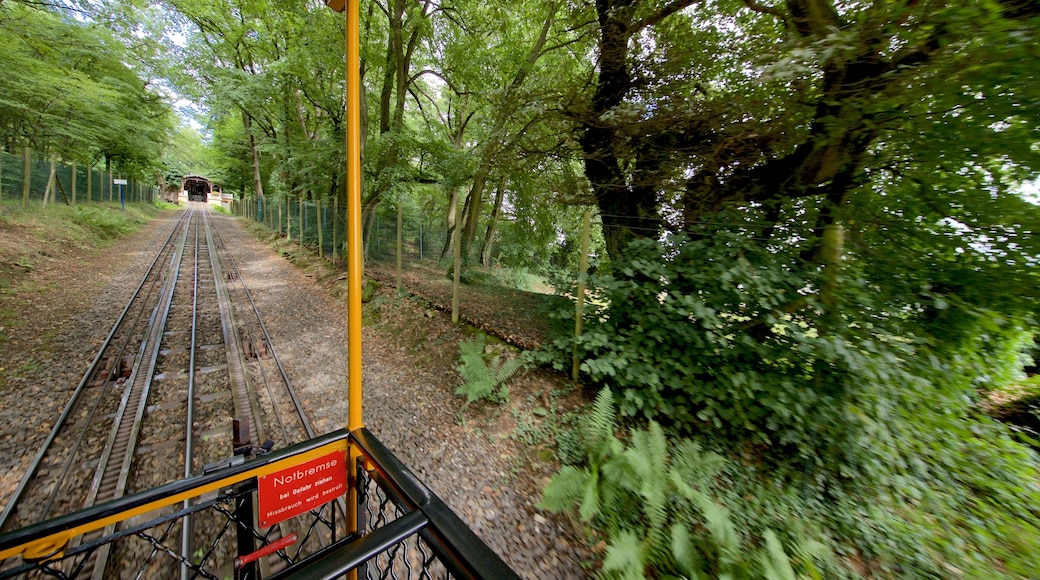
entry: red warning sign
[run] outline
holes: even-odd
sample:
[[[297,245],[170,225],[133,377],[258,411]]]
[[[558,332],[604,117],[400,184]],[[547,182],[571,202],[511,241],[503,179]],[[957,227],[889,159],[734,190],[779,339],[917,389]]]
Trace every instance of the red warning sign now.
[[[259,478],[258,483],[258,509],[259,523],[261,527],[268,527],[295,516],[299,515],[335,499],[346,492],[346,459],[345,452],[340,450]]]

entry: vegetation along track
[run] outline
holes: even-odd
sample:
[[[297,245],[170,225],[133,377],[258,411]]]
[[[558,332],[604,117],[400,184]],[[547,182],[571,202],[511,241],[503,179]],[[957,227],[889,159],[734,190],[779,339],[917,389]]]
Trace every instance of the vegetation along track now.
[[[192,203],[177,221],[68,403],[0,517],[0,529],[7,531],[198,473],[228,460],[234,453],[253,453],[268,436],[278,447],[297,442],[314,435],[231,253],[216,230],[207,205]],[[79,564],[73,575],[81,578],[119,576],[119,570],[135,569],[149,577],[176,577],[176,560],[149,561],[152,545],[123,542],[110,551],[106,545]],[[182,564],[198,558],[200,545],[210,561],[229,562],[234,553],[230,541],[212,542],[224,524],[206,512],[191,520],[183,518],[172,533],[179,537]],[[315,535],[310,524],[291,521],[265,532],[270,540],[298,531]],[[247,426],[233,436],[232,418]],[[285,561],[285,553],[272,557],[275,569]],[[181,576],[188,576],[188,566],[181,566]]]

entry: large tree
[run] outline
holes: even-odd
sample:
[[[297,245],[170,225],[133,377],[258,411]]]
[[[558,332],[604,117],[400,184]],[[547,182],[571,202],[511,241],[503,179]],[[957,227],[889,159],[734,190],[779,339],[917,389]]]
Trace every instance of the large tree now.
[[[1028,121],[1038,105],[1034,74],[1013,70],[1036,56],[1026,3],[918,1],[837,3],[830,0],[788,0],[781,2],[598,0],[593,7],[599,35],[595,86],[579,116],[584,165],[604,218],[610,254],[618,257],[628,240],[661,231],[661,218],[668,217],[665,228],[686,229],[733,205],[753,209],[767,236],[785,222],[810,220],[807,253],[850,204],[870,204],[871,183],[877,184],[884,169],[898,170],[903,178],[929,182],[942,172],[996,163],[1015,171],[1036,168],[1037,126]],[[935,142],[920,137],[932,134],[962,145],[944,152],[941,170],[931,163]]]

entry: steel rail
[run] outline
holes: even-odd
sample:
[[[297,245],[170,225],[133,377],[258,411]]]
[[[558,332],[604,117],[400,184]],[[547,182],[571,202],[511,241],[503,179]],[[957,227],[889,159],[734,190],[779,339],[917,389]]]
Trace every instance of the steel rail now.
[[[138,360],[146,363],[136,365],[128,381],[129,385],[125,393],[102,458],[99,462],[86,507],[95,506],[98,501],[105,502],[124,496],[153,377],[159,356],[162,339],[179,279],[179,272],[189,229],[185,228],[172,257],[168,276],[165,281],[159,304],[150,319],[148,337],[140,344]],[[105,545],[95,552],[83,569],[91,568],[93,580],[103,580],[111,546]],[[117,446],[123,449],[118,463],[112,463],[112,456]],[[104,530],[104,536],[114,532],[114,524]],[[133,411],[132,421],[127,421],[127,411]]]
[[[183,474],[185,479],[191,478],[192,474],[194,447],[193,429],[195,410],[194,401],[195,389],[196,352],[198,347],[197,334],[199,271],[199,239],[198,230],[196,226],[194,244],[192,310],[191,336],[189,352],[189,364],[188,377],[185,440],[184,469]],[[181,523],[181,555],[187,559],[192,552],[192,535],[191,514],[186,514]],[[180,568],[182,580],[188,580],[191,576],[191,570],[183,563]],[[184,499],[183,509],[188,510],[191,505],[191,498]]]
[[[20,503],[29,484],[36,475],[44,458],[55,440],[78,405],[87,386],[99,369],[104,354],[112,342],[131,308],[148,281],[175,234],[184,223],[187,211],[175,223],[166,239],[147,269],[140,282],[99,349],[87,371],[74,391],[59,417],[11,496],[0,516],[0,529],[5,529],[11,516]]]
[[[251,320],[255,319],[261,331],[269,353],[276,364],[287,392],[291,399],[307,439],[314,439],[316,435],[303,408],[298,396],[278,356],[271,337],[267,330],[259,309],[247,285],[240,269],[218,228],[212,228],[219,243],[213,247],[219,247],[229,266],[229,271],[248,300],[253,316],[247,318]],[[262,362],[257,360],[260,373],[271,400],[271,405],[280,424],[285,442],[290,445],[301,442],[291,440],[278,409],[278,403],[274,396],[272,386]],[[348,512],[345,499],[341,496],[336,502],[339,513],[345,517]],[[284,523],[278,524],[277,529],[268,539],[285,536]],[[271,557],[275,564],[267,572],[282,568],[286,562]],[[302,541],[294,558],[298,557],[304,545]],[[332,518],[335,520],[336,508],[332,508]],[[261,565],[267,567],[269,562],[264,561]]]
[[[265,325],[261,314],[242,276],[236,261],[230,252],[226,250],[226,245],[218,230],[217,235],[220,239],[221,244],[225,249],[229,262],[237,278],[241,281],[241,285],[256,318],[270,353],[276,365],[296,409],[308,438],[313,438],[317,436],[309,421],[298,396],[287,374],[274,346],[272,339]]]
[[[258,420],[260,415],[257,402],[246,374],[242,351],[237,332],[235,330],[234,313],[231,307],[223,275],[208,218],[208,212],[203,212],[203,223],[206,236],[210,262],[213,273],[228,365],[228,372],[232,385],[236,418],[249,416],[252,430],[257,440],[262,442],[265,438],[263,427]]]
[[[286,445],[294,443],[280,411],[270,379],[258,353],[257,358],[257,368],[271,403],[275,418],[283,437],[283,441]],[[230,269],[228,278],[236,280],[239,287],[243,290],[247,297],[251,298],[243,280],[241,273],[234,262],[226,243],[220,235],[219,230],[215,229],[218,249],[218,253],[222,252],[224,256],[229,262]],[[256,345],[260,344],[255,337],[252,325],[243,325],[243,329],[247,335],[246,339]],[[258,322],[262,323],[259,313],[254,307],[254,314]],[[287,378],[283,375],[283,381],[291,391],[292,385],[288,383]],[[268,347],[271,347],[270,337],[265,337]],[[307,422],[303,420],[305,433]],[[273,347],[272,348],[272,356],[274,356]],[[308,438],[312,437],[308,433]]]

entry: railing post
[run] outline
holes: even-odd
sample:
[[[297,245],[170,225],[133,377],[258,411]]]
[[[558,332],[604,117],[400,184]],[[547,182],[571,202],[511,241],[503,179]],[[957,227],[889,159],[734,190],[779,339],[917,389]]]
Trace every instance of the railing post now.
[[[348,523],[348,530],[352,527],[358,539],[367,533],[367,512],[366,507],[369,500],[366,487],[367,475],[364,470],[363,460],[357,452],[355,446],[356,445],[352,440],[350,448],[352,452],[347,457],[357,454],[358,458],[354,463],[355,477],[352,483],[351,492],[348,496],[348,501],[356,497],[356,503],[352,503],[354,519]],[[368,578],[367,568],[368,562],[367,560],[356,569],[354,578]],[[350,465],[348,458],[348,466]]]
[[[253,523],[254,519],[254,508],[253,493],[241,495],[236,501],[235,513],[237,544],[237,553],[240,558],[252,554],[255,550]],[[233,454],[243,454],[247,460],[250,456],[252,448],[251,444],[249,423],[245,420],[233,419]],[[241,580],[253,580],[258,578],[256,562],[250,562],[242,565],[236,572],[236,579]],[[250,482],[244,482],[239,486],[250,486]]]

